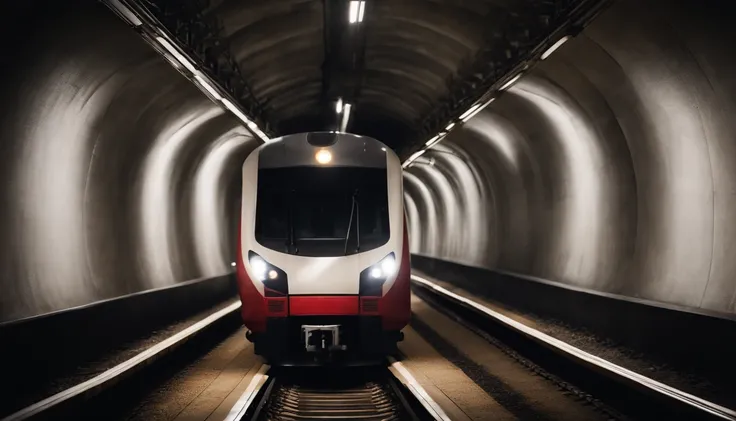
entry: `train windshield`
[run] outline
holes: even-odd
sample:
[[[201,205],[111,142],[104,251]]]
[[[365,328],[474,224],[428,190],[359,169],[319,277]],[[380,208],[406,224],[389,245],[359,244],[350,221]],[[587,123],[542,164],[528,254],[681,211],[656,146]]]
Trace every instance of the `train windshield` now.
[[[386,169],[354,167],[290,167],[259,169],[257,190],[255,240],[265,247],[285,253],[314,257],[342,256],[368,251],[384,245],[390,237]]]

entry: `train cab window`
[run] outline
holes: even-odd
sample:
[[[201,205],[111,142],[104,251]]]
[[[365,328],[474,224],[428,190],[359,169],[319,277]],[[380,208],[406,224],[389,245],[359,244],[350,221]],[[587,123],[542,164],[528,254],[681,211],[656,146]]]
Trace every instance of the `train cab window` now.
[[[351,167],[318,168],[314,167],[259,169],[256,208],[256,240],[265,247],[287,253],[315,257],[338,256],[368,251],[384,245],[389,240],[388,199],[386,169]]]

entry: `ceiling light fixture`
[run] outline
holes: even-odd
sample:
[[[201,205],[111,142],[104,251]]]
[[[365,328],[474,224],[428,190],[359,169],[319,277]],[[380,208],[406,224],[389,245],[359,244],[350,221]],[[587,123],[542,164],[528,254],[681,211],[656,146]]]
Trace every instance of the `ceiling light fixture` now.
[[[204,79],[201,75],[197,74],[196,76],[195,74],[195,80],[216,100],[222,100],[222,96],[219,93],[209,82]]]
[[[197,71],[193,64],[185,57],[167,40],[161,36],[157,36],[156,41],[180,63],[192,74],[196,74]]]
[[[103,0],[105,4],[124,20],[137,27],[142,27],[140,31],[143,38],[174,67],[181,71],[183,66],[189,73],[183,72],[195,86],[204,91],[217,103],[222,105],[236,117],[244,123],[251,132],[265,143],[272,141],[258,126],[255,122],[251,120],[234,104],[220,94],[222,88],[212,81],[205,73],[198,70],[196,62],[188,58],[184,50],[180,51],[167,33],[165,29],[149,22],[144,23],[137,13],[126,6],[127,0]]]
[[[239,119],[262,140],[267,143],[271,140],[258,126],[256,123],[251,120],[237,107],[229,100],[224,98],[222,100],[222,104]]]
[[[478,103],[480,104],[475,104],[459,117],[460,120],[465,121],[466,121],[466,118],[474,113],[477,109],[481,107],[482,104]]]
[[[447,125],[445,129],[446,131],[450,131],[451,129],[455,127],[456,123],[454,122],[450,123],[448,126]]]
[[[342,118],[340,126],[340,131],[342,132],[346,132],[349,121],[350,115],[352,109],[352,105],[348,103],[346,103],[343,107],[344,112]]]
[[[364,17],[365,5],[365,1],[360,1],[359,11],[358,16],[358,22],[362,22]]]
[[[423,149],[417,152],[416,152],[409,157],[409,159],[401,166],[404,168],[408,167],[415,160],[426,152],[426,149]]]
[[[559,48],[572,37],[568,35],[561,38],[541,55],[541,60],[545,60],[546,59]]]
[[[478,105],[472,107],[467,111],[460,117],[463,122],[467,122],[489,105],[489,104],[495,100],[495,98],[492,98],[483,104],[476,104]]]
[[[519,73],[503,85],[499,90],[503,91],[509,88],[520,79],[523,75],[523,73]]]
[[[336,105],[336,113],[338,114],[342,113],[343,109],[343,103],[342,98],[338,98]]]
[[[350,1],[349,8],[349,21],[351,24],[358,23],[362,22],[364,17],[365,1]]]
[[[108,0],[108,4],[115,11],[125,20],[134,27],[140,27],[144,23],[126,6],[118,0]]]

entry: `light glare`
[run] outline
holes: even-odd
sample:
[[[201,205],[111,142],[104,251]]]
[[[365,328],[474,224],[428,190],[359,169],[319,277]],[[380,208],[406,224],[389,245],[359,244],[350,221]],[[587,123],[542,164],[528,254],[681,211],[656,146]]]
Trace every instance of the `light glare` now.
[[[342,98],[338,98],[336,105],[336,113],[340,114],[343,110],[343,103]]]
[[[381,269],[382,271],[387,277],[393,275],[396,268],[396,264],[395,259],[391,256],[387,256],[381,263]]]
[[[372,278],[378,278],[382,277],[382,273],[381,269],[376,267],[376,268],[371,269],[371,271],[370,273]]]

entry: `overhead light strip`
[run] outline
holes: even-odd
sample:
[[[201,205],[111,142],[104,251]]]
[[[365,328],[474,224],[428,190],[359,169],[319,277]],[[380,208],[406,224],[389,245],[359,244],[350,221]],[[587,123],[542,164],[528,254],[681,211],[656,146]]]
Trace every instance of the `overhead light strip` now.
[[[566,42],[572,37],[568,35],[561,38],[541,55],[541,60],[545,60],[558,49]]]
[[[422,155],[426,152],[426,148],[416,152],[410,156],[410,158],[401,166],[404,168],[408,167],[411,163]]]
[[[523,73],[519,73],[507,82],[501,87],[498,89],[501,91],[507,90],[509,88],[517,82],[523,75]]]
[[[473,105],[460,115],[458,122],[450,122],[445,129],[427,141],[424,148],[407,159],[403,165],[404,168],[408,167],[414,160],[428,149],[436,145],[443,140],[449,131],[456,127],[457,123],[466,123],[484,109],[497,98],[495,96],[483,103],[477,103]],[[573,37],[570,35],[565,35],[557,41],[539,56],[540,61],[546,59],[568,41]],[[521,79],[524,75],[525,70],[529,68],[529,63],[526,63],[516,75],[502,85],[497,91],[501,92],[508,89]]]
[[[195,79],[199,84],[201,86],[216,100],[221,101],[223,98],[215,88],[199,74],[195,74]]]
[[[128,7],[125,1],[119,0],[104,0],[105,4],[124,20],[136,27],[141,27],[140,32],[145,40],[157,47],[158,51],[174,66],[180,69],[185,68],[189,74],[184,73],[198,88],[219,104],[223,106],[237,118],[242,121],[253,134],[264,142],[272,141],[257,124],[246,116],[241,109],[223,95],[221,89],[203,72],[199,70],[195,62],[188,58],[183,51],[176,47],[164,27],[153,18],[143,18],[140,11],[136,11]]]
[[[111,8],[115,11],[125,20],[134,27],[138,27],[144,24],[139,17],[134,13],[125,5],[118,0],[109,0],[108,3]]]
[[[161,36],[157,36],[156,41],[168,52],[184,67],[192,74],[196,74],[197,70],[188,58],[187,58],[182,54],[166,39]]]

